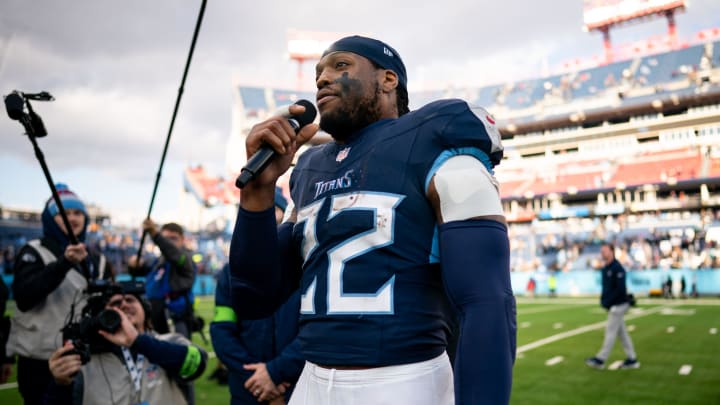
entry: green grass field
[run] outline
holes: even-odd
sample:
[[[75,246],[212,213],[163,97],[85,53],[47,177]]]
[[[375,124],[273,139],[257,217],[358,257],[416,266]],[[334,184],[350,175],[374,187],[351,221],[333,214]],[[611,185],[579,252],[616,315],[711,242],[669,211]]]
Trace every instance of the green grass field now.
[[[595,298],[523,299],[518,303],[518,358],[515,366],[512,404],[716,404],[720,404],[720,299],[686,300],[659,300],[641,299],[638,305],[626,317],[641,365],[637,370],[595,370],[584,365],[584,358],[595,355],[602,342],[606,314],[599,306]],[[215,369],[216,359],[212,355],[206,373],[196,381],[196,402],[202,405],[229,404],[229,394],[226,386],[220,386],[206,377]],[[21,404],[20,396],[13,384],[0,387],[0,404]],[[211,298],[205,297],[198,300],[197,311],[209,322],[212,316],[213,304]],[[607,365],[624,358],[624,354],[618,341]],[[688,375],[680,375],[679,371],[684,364],[693,367]],[[212,351],[196,333],[194,341]]]
[[[513,404],[720,404],[720,333],[720,300],[679,300],[669,301],[644,299],[625,316],[642,367],[632,370],[595,370],[584,365],[584,359],[595,355],[602,343],[606,313],[599,306],[596,299],[521,299],[518,308],[518,357],[514,371]],[[619,340],[606,365],[625,358]],[[682,365],[692,365],[692,371],[687,375],[679,375]],[[547,361],[562,355],[562,360],[553,365],[546,365]]]

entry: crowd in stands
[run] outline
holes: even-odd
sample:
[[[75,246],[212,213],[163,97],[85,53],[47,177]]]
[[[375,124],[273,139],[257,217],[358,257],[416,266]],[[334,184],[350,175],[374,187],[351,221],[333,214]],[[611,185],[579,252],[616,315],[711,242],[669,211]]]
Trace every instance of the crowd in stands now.
[[[717,51],[720,47],[717,43],[699,44],[657,54],[648,55],[600,66],[543,78],[526,80],[483,88],[480,93],[491,93],[492,97],[483,99],[486,105],[506,106],[510,109],[520,109],[527,108],[542,102],[550,103],[576,100],[601,96],[605,93],[610,93],[622,99],[632,95],[633,90],[651,88],[655,94],[667,92],[669,83],[684,82],[686,87],[703,88],[710,85],[709,78],[711,70],[720,64],[720,56]]]
[[[599,261],[600,246],[605,241],[613,241],[616,247],[616,257],[628,270],[669,269],[720,269],[720,248],[716,237],[709,238],[707,230],[720,225],[720,210],[707,210],[700,213],[674,213],[608,216],[604,218],[576,218],[548,221],[537,221],[531,224],[510,224],[512,258],[511,267],[513,271],[564,271],[594,269],[602,267]]]

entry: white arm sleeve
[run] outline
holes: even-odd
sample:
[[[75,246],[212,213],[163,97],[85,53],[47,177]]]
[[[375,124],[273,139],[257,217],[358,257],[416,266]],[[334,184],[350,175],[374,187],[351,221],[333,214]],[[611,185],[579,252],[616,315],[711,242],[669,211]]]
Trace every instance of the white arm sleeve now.
[[[442,217],[444,222],[464,220],[480,216],[503,215],[503,212],[496,179],[490,174],[482,162],[472,156],[466,155],[458,155],[447,160],[437,171],[434,177],[434,182],[439,198]]]

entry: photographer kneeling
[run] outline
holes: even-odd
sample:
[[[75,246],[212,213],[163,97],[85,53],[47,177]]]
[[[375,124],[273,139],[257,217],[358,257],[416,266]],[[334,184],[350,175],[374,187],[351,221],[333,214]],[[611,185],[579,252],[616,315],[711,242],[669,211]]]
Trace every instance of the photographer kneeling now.
[[[146,309],[139,296],[125,292],[111,295],[104,308],[115,310],[120,316],[120,325],[113,334],[100,329],[99,334],[112,344],[99,352],[91,347],[90,361],[83,365],[79,354],[72,352],[75,348],[72,342],[66,342],[64,346],[53,353],[49,361],[49,368],[55,380],[48,389],[46,404],[81,404],[85,405],[104,404],[186,404],[187,400],[176,382],[193,380],[203,374],[207,361],[207,353],[201,348],[194,345],[181,335],[174,333],[159,335],[149,329]]]

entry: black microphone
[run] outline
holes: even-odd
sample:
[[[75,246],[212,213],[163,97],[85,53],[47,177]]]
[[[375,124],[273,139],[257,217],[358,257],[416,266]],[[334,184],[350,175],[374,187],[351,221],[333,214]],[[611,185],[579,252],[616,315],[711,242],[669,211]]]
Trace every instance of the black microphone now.
[[[270,145],[263,144],[259,150],[252,155],[237,177],[235,185],[241,189],[261,172],[262,172],[276,154],[276,152]],[[296,133],[303,127],[313,122],[317,114],[315,106],[308,100],[302,99],[294,103],[305,107],[305,111],[299,115],[292,115],[287,118],[289,123]]]
[[[13,92],[5,97],[5,104],[7,113],[10,118],[14,120],[19,120],[25,115],[24,106],[24,100],[22,96],[16,92]]]

